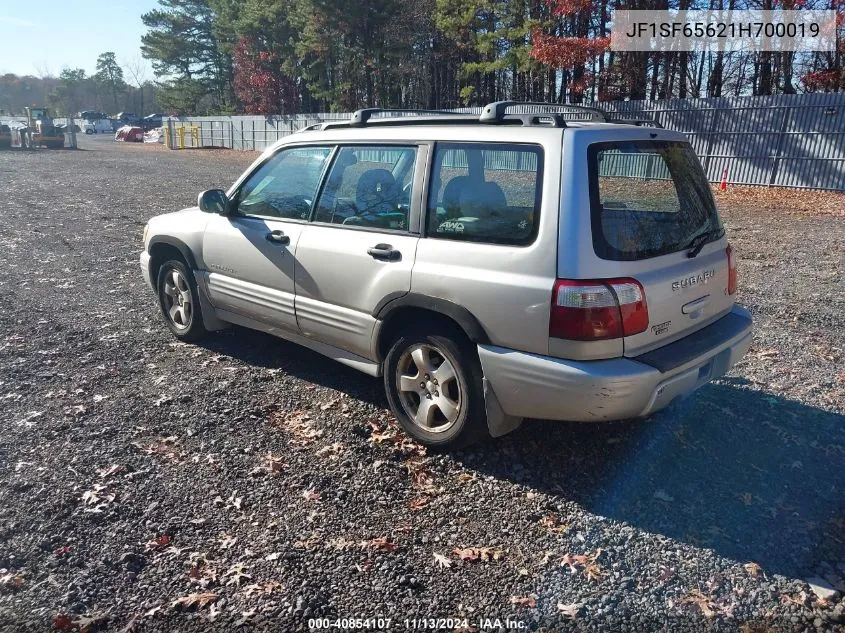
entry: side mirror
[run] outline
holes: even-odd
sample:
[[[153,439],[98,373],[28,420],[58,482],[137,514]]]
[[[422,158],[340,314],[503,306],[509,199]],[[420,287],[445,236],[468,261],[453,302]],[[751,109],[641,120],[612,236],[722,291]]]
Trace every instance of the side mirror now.
[[[203,192],[198,195],[198,206],[202,212],[214,213],[224,215],[228,214],[229,210],[229,201],[224,191],[219,189],[211,189]]]

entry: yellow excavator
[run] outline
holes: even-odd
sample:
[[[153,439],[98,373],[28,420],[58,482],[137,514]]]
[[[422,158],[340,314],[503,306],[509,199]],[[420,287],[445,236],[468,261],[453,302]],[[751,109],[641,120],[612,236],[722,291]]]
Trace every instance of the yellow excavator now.
[[[11,133],[11,146],[15,148],[27,149],[41,146],[52,149],[62,149],[65,145],[65,126],[55,126],[47,108],[39,107],[26,107],[27,123],[10,123]]]

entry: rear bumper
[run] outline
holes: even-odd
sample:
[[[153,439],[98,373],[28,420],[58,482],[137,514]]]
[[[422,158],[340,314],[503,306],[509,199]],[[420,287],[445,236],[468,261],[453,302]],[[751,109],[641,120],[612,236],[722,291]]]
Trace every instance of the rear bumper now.
[[[504,412],[510,416],[558,420],[581,421],[616,420],[646,416],[667,406],[674,400],[688,395],[711,380],[722,376],[745,355],[751,342],[752,319],[748,311],[736,305],[729,314],[714,323],[670,346],[666,353],[643,355],[642,359],[624,358],[590,361],[572,361],[515,351],[495,346],[480,345],[478,350],[485,376],[495,393]]]

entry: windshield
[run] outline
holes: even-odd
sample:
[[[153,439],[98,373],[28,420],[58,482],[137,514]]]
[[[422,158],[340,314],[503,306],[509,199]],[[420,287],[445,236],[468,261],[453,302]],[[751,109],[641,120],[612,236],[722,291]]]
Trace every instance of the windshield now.
[[[711,233],[714,240],[722,228],[710,188],[696,156],[689,144],[682,142],[637,141],[597,143],[590,146],[589,158],[594,251],[603,259],[629,261],[644,259],[685,249],[696,236]]]

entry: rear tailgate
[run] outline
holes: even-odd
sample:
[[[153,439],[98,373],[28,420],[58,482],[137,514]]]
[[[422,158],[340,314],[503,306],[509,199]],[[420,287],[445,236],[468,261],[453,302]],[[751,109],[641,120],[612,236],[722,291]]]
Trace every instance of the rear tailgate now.
[[[684,252],[648,260],[653,264],[652,268],[639,270],[633,275],[642,285],[645,291],[650,326],[645,331],[624,338],[624,356],[636,356],[679,339],[705,326],[729,312],[734,304],[733,296],[728,294],[728,261],[723,238],[709,245],[696,258],[688,258]]]
[[[661,132],[662,140],[654,132],[639,138],[593,142],[587,145],[590,219],[593,264],[603,277],[635,278],[643,287],[648,313],[648,326],[645,331],[625,336],[623,342],[624,356],[636,356],[668,344],[704,327],[729,312],[734,303],[734,296],[728,292],[729,268],[726,239],[709,185],[692,148],[675,134]]]

